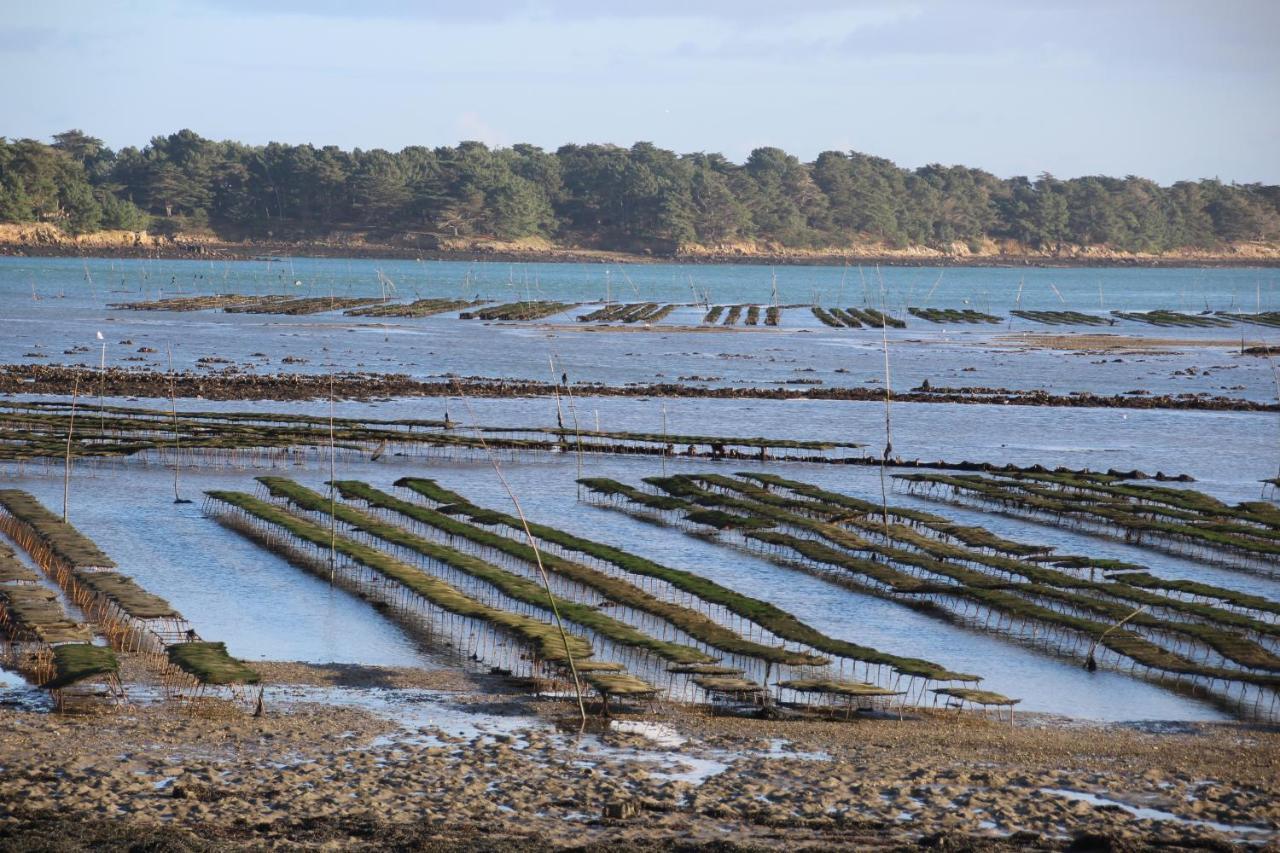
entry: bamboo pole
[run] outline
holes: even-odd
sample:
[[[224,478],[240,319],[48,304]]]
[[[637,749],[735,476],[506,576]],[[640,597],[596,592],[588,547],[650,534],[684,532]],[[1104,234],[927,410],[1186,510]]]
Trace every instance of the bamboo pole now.
[[[886,442],[881,461],[880,470],[880,482],[882,497],[882,519],[887,536],[889,528],[889,517],[887,501],[886,474],[886,467],[892,451],[890,401],[891,401],[891,385],[890,364],[887,337],[887,331],[886,308],[882,283],[881,288],[881,319],[885,382],[884,381],[885,422]]]
[[[178,418],[176,408],[176,391],[174,382],[172,352],[171,345],[167,345],[169,384],[173,430],[174,452],[174,504],[189,503],[191,502],[180,497],[179,487],[180,451]]]
[[[329,559],[330,567],[330,583],[332,586],[335,569],[336,561],[336,455],[334,423],[334,401],[333,378],[332,370],[330,370],[330,402],[329,423],[330,457],[330,555]]]
[[[533,536],[521,505],[518,499],[502,471],[496,457],[490,450],[482,432],[477,429],[476,433],[481,445],[489,455],[489,459],[506,493],[512,502],[519,518],[528,543],[534,553],[538,569],[559,634],[564,647],[566,658],[574,684],[581,724],[584,729],[587,721],[582,685],[559,610],[552,592],[548,575],[543,563],[540,550],[536,540]],[[463,394],[462,398],[474,425],[478,423],[470,406],[469,399]]]
[[[105,358],[106,342],[102,333],[98,330],[97,338],[102,341],[99,374],[99,388],[100,416],[99,437],[101,437],[105,429]]]
[[[62,519],[64,523],[68,521],[69,488],[71,465],[71,453],[75,411],[78,392],[79,375],[74,379],[72,403],[68,427],[64,465],[64,486]]]
[[[666,462],[668,443],[667,413],[665,401],[661,404],[662,420],[663,443],[662,452],[662,475],[666,477]]]

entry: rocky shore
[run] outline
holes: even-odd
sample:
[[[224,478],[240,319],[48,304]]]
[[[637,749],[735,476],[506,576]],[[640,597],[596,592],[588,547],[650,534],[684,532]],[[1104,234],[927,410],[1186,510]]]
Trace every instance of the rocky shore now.
[[[279,664],[271,675],[299,684],[275,687],[261,718],[217,703],[188,706],[143,704],[83,716],[0,707],[0,850],[141,849],[158,850],[386,848],[501,850],[733,850],[881,848],[1094,850],[1223,849],[1242,843],[1274,845],[1280,821],[1280,732],[1244,724],[1100,725],[1024,715],[1015,728],[977,715],[934,710],[896,719],[765,721],[660,706],[581,733],[561,725],[567,706],[504,691],[495,683],[447,684],[448,690],[417,691],[403,675]],[[340,704],[326,703],[315,685],[344,684]]]
[[[108,231],[72,236],[45,224],[0,224],[0,256],[252,260],[268,257],[303,257],[513,262],[734,264],[993,267],[997,266],[1088,267],[1269,267],[1280,266],[1280,247],[1268,243],[1246,242],[1205,250],[1184,250],[1159,254],[1123,252],[1105,247],[1068,246],[1054,252],[1034,250],[1009,241],[999,244],[989,241],[975,251],[960,243],[943,249],[920,246],[892,247],[876,243],[807,249],[764,243],[683,246],[669,253],[559,244],[540,239],[505,241],[492,238],[445,238],[432,234],[343,231],[299,239],[227,239],[207,234],[152,235],[145,232]]]

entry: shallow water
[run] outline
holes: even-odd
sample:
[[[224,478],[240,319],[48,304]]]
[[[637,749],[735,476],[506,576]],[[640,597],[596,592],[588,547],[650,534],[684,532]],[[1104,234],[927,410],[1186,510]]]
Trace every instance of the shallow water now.
[[[577,500],[577,460],[569,454],[503,461],[503,471],[531,519],[613,544],[665,564],[694,571],[747,594],[770,600],[830,635],[984,676],[983,687],[1024,699],[1020,709],[1102,720],[1207,720],[1225,717],[1218,707],[1106,669],[1088,674],[1079,663],[946,622],[895,603],[850,590],[737,549]],[[307,575],[201,516],[198,504],[173,506],[171,472],[157,466],[123,465],[75,477],[70,518],[145,587],[173,602],[206,638],[226,640],[232,652],[251,661],[262,658],[438,667],[440,659],[421,649],[368,604]],[[390,492],[395,479],[408,474],[430,476],[483,505],[510,511],[510,501],[487,461],[437,462],[391,458],[375,464],[341,464],[338,477],[363,479]],[[783,475],[818,483],[866,498],[878,495],[878,470],[813,465],[773,467]],[[1025,541],[1055,543],[1065,552],[1102,553],[1097,539],[1028,524],[983,513],[983,521],[996,532]],[[641,477],[660,473],[660,460],[590,456],[584,473],[638,483]],[[214,487],[254,491],[253,471],[183,474],[183,494],[198,499],[200,490]],[[29,473],[17,482],[52,507],[60,507],[62,479],[52,470],[48,476]],[[1213,582],[1276,597],[1280,583],[1253,575],[1225,572]],[[319,490],[328,476],[326,460],[282,471]],[[671,461],[669,472],[707,470],[708,465]]]
[[[820,329],[806,308],[787,311],[782,331],[736,334],[674,332],[597,334],[462,322],[446,315],[376,327],[352,325],[352,318],[133,312],[105,309],[105,303],[194,291],[377,294],[377,268],[397,282],[399,297],[476,295],[587,300],[604,298],[604,265],[519,265],[318,260],[237,263],[0,259],[0,362],[20,361],[40,343],[50,358],[27,363],[98,363],[97,330],[105,332],[108,364],[163,366],[170,343],[179,369],[212,352],[263,371],[348,369],[549,379],[567,371],[572,381],[646,382],[698,375],[690,384],[768,386],[800,377],[875,388],[884,374],[877,333]],[[169,599],[206,638],[226,641],[232,653],[244,658],[438,667],[450,661],[418,644],[364,601],[301,572],[201,515],[201,492],[214,487],[252,491],[254,470],[183,471],[182,492],[196,504],[172,504],[172,472],[158,465],[80,462],[72,482],[71,519],[145,587]],[[634,484],[665,469],[661,459],[547,454],[503,459],[503,470],[532,518],[698,573],[775,603],[834,636],[984,675],[984,687],[1024,699],[1019,709],[1106,720],[1221,719],[1220,708],[1114,672],[1086,673],[1079,663],[940,620],[723,545],[578,501],[577,475],[608,476]],[[1197,488],[1231,502],[1258,499],[1261,479],[1277,474],[1280,421],[1274,414],[899,403],[892,407],[894,453],[902,457],[1191,474]],[[1225,344],[1177,353],[1096,356],[996,347],[1006,326],[955,330],[915,321],[905,330],[890,332],[894,388],[966,384],[1116,393],[1139,388],[1274,400],[1276,379],[1265,359],[1239,357]],[[1006,312],[1021,280],[1023,308],[1063,308],[1047,284],[1054,282],[1070,310],[1095,310],[1099,283],[1106,308],[1252,309],[1255,296],[1264,310],[1280,308],[1275,270],[945,270],[885,269],[886,304],[924,304]],[[884,443],[884,408],[874,403],[576,397],[561,402],[565,423],[595,429],[859,441],[875,456]],[[922,507],[1021,541],[1146,564],[1157,575],[1190,578],[1280,600],[1280,573],[1246,573],[1005,516],[928,501],[894,490],[890,502]],[[688,276],[715,301],[770,301],[770,268],[655,266],[609,267],[611,296],[626,299],[691,299]],[[336,403],[338,416],[439,418],[447,410],[460,425],[556,426],[554,399],[428,399]],[[377,463],[338,462],[338,476],[367,480],[385,489],[405,474],[434,477],[483,505],[509,510],[509,500],[487,461],[388,456]],[[869,467],[671,459],[668,472],[766,470],[878,501],[879,470]],[[878,302],[879,278],[853,269],[802,267],[777,270],[780,301],[862,304],[863,290]],[[60,465],[0,467],[1,476],[58,509],[63,495]],[[328,413],[328,403],[182,400],[180,409]],[[1106,329],[1144,337],[1222,340],[1240,329],[1158,329],[1129,323]],[[286,470],[314,488],[328,478],[327,459]],[[687,307],[668,322],[698,322],[702,310]],[[158,350],[143,362],[123,362],[144,344]],[[168,408],[162,399],[107,402]],[[1250,340],[1280,332],[1247,326]],[[308,361],[282,366],[289,353]]]
[[[504,472],[532,520],[557,526],[586,537],[606,541],[666,565],[690,570],[748,595],[768,600],[832,636],[904,655],[924,657],[956,670],[981,674],[984,688],[1023,698],[1021,709],[1103,720],[1152,719],[1221,719],[1223,713],[1208,703],[1177,696],[1163,689],[1112,671],[1085,672],[1079,661],[1068,661],[975,630],[959,627],[887,600],[856,592],[801,572],[784,568],[751,554],[651,524],[618,511],[577,503],[575,490],[541,465],[503,465]],[[509,509],[511,504],[494,476],[438,470],[439,481],[483,505]],[[655,472],[653,464],[634,460],[609,460],[610,466],[594,466],[590,476],[609,476],[632,483]]]
[[[45,259],[0,258],[0,363],[99,365],[104,355],[96,335],[103,332],[108,365],[166,368],[170,348],[177,369],[219,369],[226,364],[199,365],[198,359],[215,356],[252,372],[353,370],[402,373],[421,378],[456,375],[547,380],[566,372],[574,382],[641,383],[664,381],[719,387],[863,387],[883,382],[883,357],[879,330],[827,330],[805,307],[785,310],[781,327],[722,334],[676,330],[677,324],[699,324],[703,310],[683,307],[651,331],[588,332],[571,319],[583,309],[547,319],[566,328],[459,321],[454,313],[414,319],[347,318],[335,312],[296,317],[219,312],[144,312],[108,308],[112,303],[194,293],[233,292],[308,295],[379,295],[378,268],[401,281],[399,297],[458,296],[464,279],[470,292],[503,300],[525,298],[521,275],[538,276],[534,299],[603,300],[603,265],[548,264],[523,270],[490,264],[294,260],[291,274],[280,263]],[[922,384],[1118,394],[1140,389],[1155,394],[1209,394],[1265,401],[1276,399],[1276,379],[1266,359],[1238,354],[1241,343],[1280,342],[1280,330],[1259,326],[1171,329],[1124,321],[1113,327],[1049,327],[1017,319],[997,326],[944,326],[910,318],[908,329],[889,330],[894,389],[906,390]],[[1254,292],[1263,311],[1280,307],[1280,280],[1274,270],[940,270],[895,268],[882,271],[889,306],[902,301],[933,306],[989,308],[1002,316],[1012,306],[1024,276],[1023,308],[1063,308],[1047,284],[1053,281],[1071,308],[1089,311],[1160,308],[1252,310],[1244,296]],[[692,300],[687,275],[734,301],[769,302],[771,269],[760,266],[650,266],[626,269],[636,288],[614,298]],[[1066,353],[1022,348],[1021,333],[1102,333],[1217,343],[1183,352]],[[826,293],[824,304],[861,304],[861,293],[839,267],[796,267],[777,270],[780,302],[806,304]],[[1110,296],[1097,309],[1097,284]],[[992,299],[990,306],[973,301],[984,290]],[[874,282],[867,291],[879,305]]]
[[[394,296],[405,300],[438,296],[511,300],[544,299],[585,302],[612,299],[622,301],[701,302],[705,293],[712,303],[771,303],[775,287],[780,304],[811,303],[815,294],[827,305],[878,305],[883,291],[886,306],[895,309],[903,305],[1000,311],[1009,309],[1097,311],[1167,309],[1194,312],[1207,309],[1232,311],[1273,310],[1280,306],[1280,273],[1270,268],[987,268],[796,266],[696,264],[537,263],[289,258],[245,261],[47,258],[0,258],[0,275],[15,294],[51,297],[81,289],[111,301],[205,293],[284,293],[320,296]],[[384,292],[379,272],[395,286]]]
[[[1259,499],[1262,479],[1276,476],[1280,460],[1280,418],[1271,413],[1035,407],[976,404],[894,403],[891,409],[894,455],[906,459],[989,462],[995,464],[1062,466],[1104,471],[1110,468],[1192,475],[1197,481],[1191,486],[1232,502]],[[860,442],[866,447],[850,454],[878,457],[884,441],[884,406],[878,403],[811,400],[782,401],[680,398],[630,398],[578,396],[561,400],[562,418],[571,428],[575,416],[581,428],[657,433],[751,436]],[[453,398],[396,399],[374,402],[336,401],[336,417],[409,418],[440,419],[447,412],[463,432],[478,425],[556,427],[558,406],[552,398]],[[328,401],[211,401],[183,399],[179,410],[329,414]],[[168,410],[168,399],[106,398],[106,404]],[[796,471],[837,471],[830,476],[859,476],[862,469],[821,465],[789,468]],[[34,395],[15,395],[16,400],[56,399]],[[720,467],[750,465],[742,460],[719,463]],[[85,401],[82,412],[91,412],[98,400]]]
[[[224,640],[232,654],[250,661],[262,659],[438,667],[432,656],[361,600],[295,568],[238,535],[226,531],[201,513],[202,490],[216,488],[252,488],[248,474],[191,472],[183,475],[180,490],[195,503],[180,506],[173,503],[172,473],[155,467],[124,472],[102,472],[76,477],[71,494],[70,519],[145,588],[169,600],[207,640]],[[54,511],[61,509],[62,483],[56,477],[23,477],[8,484],[28,490]]]

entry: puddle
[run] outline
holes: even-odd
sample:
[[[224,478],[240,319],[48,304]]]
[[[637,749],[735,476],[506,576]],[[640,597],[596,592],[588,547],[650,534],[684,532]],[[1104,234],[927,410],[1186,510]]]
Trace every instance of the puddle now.
[[[820,761],[831,761],[831,756],[824,751],[804,751],[796,749],[792,742],[781,738],[775,738],[770,740],[769,750],[753,752],[747,754],[775,758],[781,758]]]
[[[725,771],[730,767],[730,763],[713,759],[680,755],[676,757],[671,768],[656,768],[649,771],[651,776],[672,781],[682,781],[697,786]],[[657,755],[653,760],[662,761],[670,761],[673,757]],[[646,756],[635,756],[635,760],[651,760]]]
[[[652,742],[657,746],[669,748],[676,748],[686,743],[687,739],[669,726],[657,723],[642,721],[629,721],[615,720],[610,723],[609,730],[616,733],[637,735]]]
[[[48,692],[32,685],[15,672],[0,668],[0,706],[28,712],[49,711],[53,706],[51,697]]]
[[[820,761],[831,760],[826,752],[798,750],[786,739],[771,739],[767,748],[755,750],[727,750],[699,747],[670,725],[652,721],[612,720],[603,735],[566,733],[549,722],[517,713],[506,714],[487,711],[484,704],[469,707],[454,694],[440,691],[292,686],[267,690],[268,703],[284,704],[312,702],[362,708],[399,725],[400,730],[374,738],[369,745],[378,749],[410,744],[463,749],[474,743],[502,743],[515,750],[531,749],[530,740],[536,741],[539,751],[562,751],[574,766],[596,767],[613,762],[642,765],[653,778],[699,785],[744,759],[794,759]],[[621,745],[608,742],[609,734],[633,735],[646,741],[644,745]]]
[[[400,744],[421,744],[437,746],[451,746],[466,741],[489,739],[506,743],[514,748],[525,748],[527,743],[516,736],[519,732],[538,729],[553,730],[550,726],[532,718],[471,710],[458,703],[456,695],[448,692],[411,689],[354,688],[289,686],[267,689],[265,696],[268,703],[288,704],[315,703],[360,708],[400,725],[403,730],[375,738],[370,742],[375,748]]]
[[[1096,806],[1117,807],[1124,810],[1139,820],[1166,821],[1188,826],[1198,826],[1208,828],[1229,835],[1249,834],[1254,835],[1271,835],[1275,833],[1274,829],[1264,826],[1229,824],[1182,817],[1172,813],[1156,809],[1131,805],[1118,800],[1095,794],[1067,789],[1041,788],[1042,792],[1074,801],[1083,801]]]

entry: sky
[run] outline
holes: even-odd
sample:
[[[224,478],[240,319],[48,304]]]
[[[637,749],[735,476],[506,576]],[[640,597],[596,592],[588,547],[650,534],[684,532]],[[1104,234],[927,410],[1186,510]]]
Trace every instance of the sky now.
[[[0,1],[0,136],[42,138],[78,127],[118,149],[187,127],[209,138],[373,148],[450,145],[469,138],[500,147],[526,141],[552,150],[565,143],[652,143],[681,152],[719,152],[740,163],[755,148],[772,144],[810,161],[824,150],[862,151],[911,168],[937,162],[980,167],[999,175],[1139,174],[1163,182],[1216,177],[1226,181],[1280,183],[1280,0],[995,0],[951,1],[698,0],[451,0],[217,0],[109,2]]]

